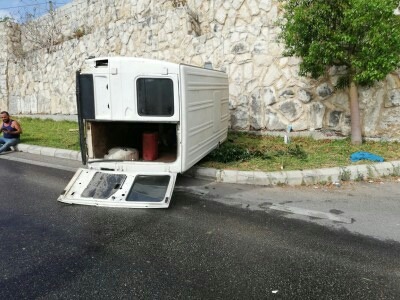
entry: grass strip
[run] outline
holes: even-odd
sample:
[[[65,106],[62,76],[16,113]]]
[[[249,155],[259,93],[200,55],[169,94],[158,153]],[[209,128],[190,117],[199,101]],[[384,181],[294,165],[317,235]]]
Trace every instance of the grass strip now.
[[[250,170],[261,171],[301,170],[330,167],[341,167],[353,164],[368,164],[370,161],[362,161],[355,163],[350,163],[350,155],[357,151],[366,151],[381,156],[386,161],[400,160],[400,142],[385,142],[365,141],[359,146],[352,145],[350,139],[336,139],[316,140],[310,137],[292,137],[289,144],[284,143],[283,137],[275,136],[262,136],[241,132],[230,132],[227,141],[202,160],[199,164],[200,166],[221,169]],[[79,135],[77,122],[69,121],[56,121],[49,119],[42,119],[22,117],[17,119],[24,130],[21,136],[21,143],[64,149],[79,150]]]

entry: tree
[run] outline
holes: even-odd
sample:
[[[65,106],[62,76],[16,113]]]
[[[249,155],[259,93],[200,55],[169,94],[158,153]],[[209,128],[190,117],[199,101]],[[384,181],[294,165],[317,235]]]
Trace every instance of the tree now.
[[[34,6],[29,11],[25,9],[25,10],[19,12],[20,16],[19,18],[21,25],[21,32],[26,41],[31,42],[34,48],[46,48],[49,53],[51,48],[51,47],[59,43],[62,37],[61,28],[61,20],[57,16],[56,4],[55,1],[48,1],[48,8],[42,9],[39,3]]]
[[[284,55],[302,57],[299,74],[303,76],[310,76],[315,79],[326,74],[329,68],[335,66],[346,68],[346,74],[339,79],[337,88],[345,88],[349,90],[351,122],[351,139],[353,144],[361,144],[362,142],[358,93],[358,86],[370,86],[383,79],[391,72],[400,67],[400,17],[394,14],[394,10],[399,4],[398,0],[280,0],[283,4],[283,12],[281,22],[281,39],[285,45]]]
[[[2,16],[4,17],[0,17],[0,22],[4,22],[13,21],[13,18],[9,16]]]

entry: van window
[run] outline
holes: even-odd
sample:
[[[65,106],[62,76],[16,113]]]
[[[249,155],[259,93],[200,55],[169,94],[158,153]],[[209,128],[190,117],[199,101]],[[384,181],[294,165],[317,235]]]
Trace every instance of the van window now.
[[[167,191],[170,180],[170,175],[158,175],[160,176],[153,175],[149,176],[145,175],[137,175],[126,199],[126,201],[138,201],[155,202],[159,202],[163,200]]]
[[[173,82],[171,79],[163,78],[141,78],[137,80],[137,83],[138,114],[141,116],[172,116],[174,113],[174,103]]]

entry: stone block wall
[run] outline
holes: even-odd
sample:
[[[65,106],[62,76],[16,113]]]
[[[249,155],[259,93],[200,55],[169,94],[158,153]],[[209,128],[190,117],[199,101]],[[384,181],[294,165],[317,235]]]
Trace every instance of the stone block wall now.
[[[0,45],[0,53],[3,53],[3,55],[0,54],[0,110],[6,109],[7,105],[8,94],[7,81],[7,73],[8,59],[7,55],[9,51],[8,50],[7,46],[8,32],[7,28],[6,23],[2,22],[4,23],[0,23],[0,40],[3,41]]]
[[[15,55],[11,46],[0,53],[0,104],[14,114],[76,114],[75,95],[75,73],[88,56],[139,56],[201,66],[210,62],[214,68],[228,72],[230,80],[230,96],[231,124],[232,129],[265,131],[285,130],[289,124],[295,131],[312,130],[334,130],[348,135],[350,128],[349,95],[344,91],[335,91],[334,86],[341,70],[333,67],[328,78],[313,80],[298,76],[299,59],[282,56],[283,46],[276,41],[280,29],[275,25],[280,12],[278,1],[271,0],[100,0],[76,0],[56,11],[56,21],[61,31],[57,45],[47,49],[37,49],[22,37],[23,55]],[[399,71],[388,75],[386,80],[371,88],[359,88],[364,135],[371,137],[400,137],[400,86]],[[0,33],[10,37],[14,34],[9,29]]]
[[[8,109],[9,87],[9,65],[13,63],[15,55],[15,53],[19,53],[21,44],[21,38],[19,28],[17,24],[6,22],[0,22],[0,83],[0,111]]]

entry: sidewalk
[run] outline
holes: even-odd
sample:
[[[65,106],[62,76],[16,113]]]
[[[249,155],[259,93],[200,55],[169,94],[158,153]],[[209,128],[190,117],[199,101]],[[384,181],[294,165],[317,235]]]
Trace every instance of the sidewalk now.
[[[270,172],[252,171],[220,170],[209,168],[193,167],[184,174],[194,178],[212,180],[217,182],[266,186],[271,185],[288,185],[292,186],[305,185],[311,185],[321,183],[338,183],[341,181],[360,181],[364,179],[378,178],[388,176],[400,176],[400,161],[394,161],[390,162],[374,163],[359,165],[355,165],[343,167],[326,168],[310,170]],[[69,164],[73,163],[71,168],[82,166],[81,161],[81,155],[79,151],[68,150],[37,146],[25,144],[18,144],[18,150],[23,153],[29,153],[49,157],[64,159]]]

